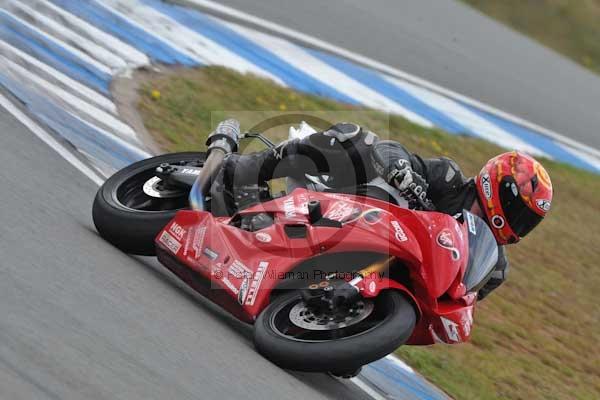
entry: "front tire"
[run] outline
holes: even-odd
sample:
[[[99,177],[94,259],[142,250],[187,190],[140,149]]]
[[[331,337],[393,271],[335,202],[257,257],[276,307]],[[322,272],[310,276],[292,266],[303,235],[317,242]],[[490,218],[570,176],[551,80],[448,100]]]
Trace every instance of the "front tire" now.
[[[155,248],[154,239],[160,231],[174,216],[176,212],[189,206],[188,199],[189,191],[183,190],[173,193],[167,198],[155,198],[147,195],[143,189],[143,185],[155,176],[155,170],[161,163],[176,164],[181,163],[201,166],[205,160],[207,154],[199,152],[186,152],[161,155],[134,163],[120,170],[109,178],[99,189],[93,204],[93,221],[101,237],[123,251],[131,254],[151,256],[155,255]]]
[[[260,315],[255,323],[254,334],[255,345],[261,354],[282,368],[310,372],[336,372],[353,371],[368,363],[379,359],[394,351],[408,340],[416,324],[417,316],[411,303],[399,291],[385,290],[375,299],[373,307],[363,307],[363,309],[371,308],[371,314],[353,325],[327,331],[313,331],[299,327],[292,322],[292,316],[299,314],[293,310],[302,300],[300,294],[296,292],[276,298]],[[312,323],[309,316],[308,323]]]

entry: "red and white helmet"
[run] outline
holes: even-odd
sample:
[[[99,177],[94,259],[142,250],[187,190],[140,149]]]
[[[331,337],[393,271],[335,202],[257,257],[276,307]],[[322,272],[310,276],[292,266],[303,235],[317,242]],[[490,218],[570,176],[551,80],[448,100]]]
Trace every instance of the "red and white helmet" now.
[[[550,209],[553,193],[552,184],[547,172],[541,164],[529,156],[520,152],[514,151],[498,155],[488,161],[476,178],[476,184],[480,203],[489,225],[499,244],[508,244],[517,242],[539,224]]]

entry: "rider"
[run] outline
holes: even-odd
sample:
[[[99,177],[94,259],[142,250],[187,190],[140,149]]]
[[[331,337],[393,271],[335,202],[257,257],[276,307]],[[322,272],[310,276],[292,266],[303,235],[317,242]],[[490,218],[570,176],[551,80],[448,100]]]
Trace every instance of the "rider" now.
[[[486,220],[499,246],[498,261],[490,280],[478,293],[480,300],[500,285],[506,278],[509,266],[503,245],[516,243],[530,232],[544,217],[549,210],[552,198],[552,184],[546,171],[539,163],[529,156],[516,151],[501,154],[488,161],[476,177],[466,179],[455,161],[443,157],[425,159],[410,152],[398,142],[379,139],[376,134],[351,123],[339,123],[322,132],[318,132],[301,139],[288,140],[271,149],[246,155],[231,154],[226,158],[211,190],[213,198],[222,194],[228,213],[234,212],[236,206],[233,188],[265,182],[274,178],[288,177],[302,179],[306,174],[313,175],[327,173],[327,186],[338,189],[347,189],[379,177],[398,190],[409,202],[409,208],[430,200],[438,211],[457,217],[466,209]],[[221,147],[222,140],[209,136],[207,143],[210,151],[215,147]],[[237,146],[238,137],[233,137],[229,140],[233,146],[225,146],[228,152]]]

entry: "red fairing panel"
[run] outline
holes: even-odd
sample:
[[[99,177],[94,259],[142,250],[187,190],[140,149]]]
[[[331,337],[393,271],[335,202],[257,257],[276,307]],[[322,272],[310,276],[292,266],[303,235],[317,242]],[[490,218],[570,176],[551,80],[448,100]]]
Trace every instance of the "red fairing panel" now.
[[[466,262],[467,248],[463,238],[466,234],[462,226],[449,216],[437,213],[416,212],[393,206],[388,203],[360,196],[320,193],[297,189],[290,195],[246,209],[241,214],[267,212],[273,215],[275,224],[255,232],[249,232],[230,225],[231,218],[215,218],[208,212],[180,211],[156,238],[157,247],[181,266],[210,281],[210,289],[202,293],[245,321],[252,322],[268,303],[270,293],[282,280],[284,276],[305,260],[321,254],[362,251],[394,256],[408,266],[415,281],[414,294],[423,309],[423,320],[432,321],[430,314],[437,303],[436,299],[453,286],[456,294],[460,295],[460,283]],[[342,223],[340,227],[313,226],[309,223],[307,203],[312,200],[319,200],[324,218]],[[291,239],[285,231],[285,225],[306,225],[306,236]],[[428,331],[430,322],[423,328],[425,336],[432,340]]]

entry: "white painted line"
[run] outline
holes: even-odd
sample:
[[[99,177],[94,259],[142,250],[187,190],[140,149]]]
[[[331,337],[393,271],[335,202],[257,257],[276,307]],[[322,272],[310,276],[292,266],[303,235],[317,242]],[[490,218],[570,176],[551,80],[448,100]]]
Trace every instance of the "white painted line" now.
[[[589,155],[600,159],[600,150],[596,149],[526,120],[495,108],[471,98],[445,88],[380,62],[345,49],[314,37],[255,16],[250,14],[218,3],[210,0],[166,0],[171,2],[206,10],[257,26],[312,47],[318,48],[347,59],[425,88],[451,98],[532,130],[549,137]]]
[[[386,400],[386,397],[383,396],[376,391],[372,388],[358,376],[349,379],[350,381],[369,396],[375,400]]]
[[[125,60],[97,44],[69,29],[68,25],[61,24],[45,15],[43,15],[26,5],[20,0],[0,0],[0,5],[13,15],[21,18],[30,22],[50,36],[79,50],[102,64],[107,66],[115,73],[124,69],[127,67]]]
[[[104,0],[103,5],[126,16],[147,31],[152,32],[171,43],[185,54],[203,64],[228,66],[242,73],[252,73],[272,80],[281,85],[286,86],[282,80],[250,62],[228,49],[178,23],[169,17],[137,0]]]
[[[117,38],[97,28],[86,21],[45,0],[20,0],[36,8],[35,9],[69,27],[69,29],[105,48],[126,61],[128,65],[132,68],[149,65],[151,60],[142,52]]]
[[[571,154],[596,168],[599,173],[600,171],[600,159],[593,157],[588,154],[561,143],[557,143],[557,145],[561,146],[563,149]]]
[[[43,63],[17,48],[1,40],[0,41],[0,54],[16,63],[21,65],[29,70],[30,72],[35,73],[49,82],[61,87],[71,90],[85,101],[92,103],[101,108],[113,114],[117,114],[117,110],[115,105],[112,101],[101,94],[71,78],[59,71],[44,63]]]
[[[553,158],[536,147],[522,140],[518,137],[506,131],[484,118],[476,114],[461,104],[449,98],[398,79],[390,77],[385,77],[388,81],[427,104],[433,108],[438,110],[470,130],[476,135],[489,141],[510,149],[515,149],[524,151],[532,155],[541,156],[548,158]]]
[[[111,69],[107,65],[103,64],[84,53],[64,42],[56,38],[49,35],[41,30],[35,26],[22,19],[17,16],[11,14],[12,17],[20,23],[24,25],[29,29],[44,37],[62,47],[89,65],[96,68],[100,71],[109,75],[111,75]],[[18,27],[16,26],[13,28],[18,29]]]
[[[339,92],[369,107],[401,115],[414,123],[430,128],[434,126],[431,122],[370,88],[360,83],[315,57],[300,47],[286,40],[275,37],[235,24],[227,22],[221,22],[233,30],[272,52],[281,58],[293,64],[302,66],[302,71],[325,84],[334,88]]]
[[[0,56],[0,64],[4,69],[2,73],[12,75],[17,81],[22,82],[23,86],[32,88],[43,96],[43,94],[59,102],[63,108],[70,110],[81,116],[87,116],[84,119],[95,121],[101,125],[109,128],[117,133],[122,137],[137,141],[138,140],[134,130],[129,126],[114,116],[88,103],[60,88],[48,82],[19,65],[1,55]]]
[[[391,361],[401,369],[409,373],[415,373],[415,370],[403,361],[397,357],[393,355],[389,355],[385,357],[385,358]]]
[[[93,170],[76,157],[36,123],[18,108],[8,99],[1,94],[0,95],[0,106],[15,117],[20,122],[40,139],[54,150],[68,162],[99,186],[104,182],[104,179],[101,177]]]

